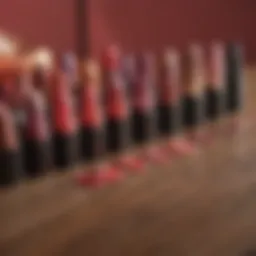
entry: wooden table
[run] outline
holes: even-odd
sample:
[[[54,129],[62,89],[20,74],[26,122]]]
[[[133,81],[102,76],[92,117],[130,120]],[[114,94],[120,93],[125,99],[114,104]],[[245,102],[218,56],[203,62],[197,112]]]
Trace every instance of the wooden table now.
[[[198,154],[185,158],[173,159],[171,163],[160,168],[153,168],[143,175],[130,177],[120,184],[95,191],[86,190],[75,186],[70,173],[59,176],[53,174],[49,177],[0,192],[0,256],[70,256],[82,255],[95,256],[99,255],[136,256],[172,256],[232,256],[241,255],[249,249],[256,249],[256,174],[255,169],[256,159],[255,155],[256,143],[256,123],[253,119],[256,105],[256,72],[248,69],[246,73],[246,104],[242,113],[239,126],[233,126],[230,119],[222,120],[217,127],[211,128],[213,139],[211,143],[203,146]]]

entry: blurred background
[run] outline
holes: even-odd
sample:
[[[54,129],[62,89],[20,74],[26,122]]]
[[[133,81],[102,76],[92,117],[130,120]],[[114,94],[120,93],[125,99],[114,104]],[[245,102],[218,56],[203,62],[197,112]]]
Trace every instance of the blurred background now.
[[[8,192],[0,192],[0,256],[59,255],[91,255],[154,256],[158,255],[225,256],[256,255],[256,203],[256,177],[255,173],[256,123],[255,117],[256,75],[254,64],[256,60],[256,35],[253,28],[256,23],[256,0],[63,0],[1,0],[0,5],[0,29],[18,39],[16,43],[0,34],[0,51],[1,56],[0,77],[3,81],[2,92],[2,121],[0,105],[0,141],[0,167],[8,171],[3,172],[13,182],[9,166],[20,170],[19,151],[24,149],[27,163],[33,162],[32,154],[41,156],[36,164],[48,171],[51,156],[68,162],[64,168],[67,174],[51,172],[42,179],[28,180]],[[182,129],[181,140],[161,138],[155,149],[149,134],[150,145],[134,150],[137,156],[126,154],[126,148],[119,150],[116,159],[108,156],[106,166],[101,161],[89,165],[80,165],[73,155],[75,143],[80,144],[76,139],[81,128],[87,139],[81,140],[85,149],[88,141],[93,137],[91,148],[105,135],[112,140],[113,126],[120,131],[128,121],[134,127],[144,126],[142,133],[147,133],[155,124],[155,114],[166,112],[159,123],[167,119]],[[210,50],[215,39],[225,43],[232,41],[240,43],[244,46],[246,63],[251,66],[246,70],[244,81],[239,50],[236,46],[223,50],[221,45],[216,44],[205,66],[200,49],[192,46],[194,62],[188,58],[180,59],[183,65],[179,71],[179,58],[176,52],[171,52],[172,58],[166,54],[159,69],[160,79],[153,96],[151,55],[145,55],[145,67],[138,65],[133,69],[127,65],[119,65],[119,51],[114,47],[107,49],[103,59],[98,58],[102,50],[113,43],[121,46],[125,53],[151,50],[157,53],[171,45],[178,49],[182,57],[190,44],[197,43]],[[78,50],[78,38],[84,34],[90,55],[101,63],[104,90],[100,91],[97,64],[87,61],[79,77],[79,66],[70,52]],[[209,122],[200,129],[185,130],[179,124],[181,116],[198,125],[205,121],[200,110],[209,109],[217,112],[216,122]],[[136,160],[136,156],[148,172],[133,179],[132,174],[144,173],[144,167],[129,167],[129,159]],[[113,181],[119,181],[127,177],[125,182],[104,190],[97,189],[90,191],[89,186],[97,188]],[[104,118],[102,118],[98,100],[103,95],[110,95],[108,103],[102,106]],[[83,15],[82,26],[78,29],[78,13]],[[127,102],[131,103],[132,109],[131,122]],[[242,96],[246,84],[245,102]],[[4,106],[11,107],[7,115]],[[27,53],[23,48],[22,41],[27,46]],[[124,79],[121,84],[116,74]],[[130,91],[120,90],[125,85]],[[152,104],[155,94],[157,105]],[[105,128],[105,116],[109,125]],[[202,77],[207,78],[207,87]],[[143,63],[137,55],[139,64]]]
[[[171,44],[182,49],[191,41],[196,40],[205,45],[215,39],[229,40],[241,42],[246,47],[246,59],[248,63],[253,63],[256,59],[256,36],[252,29],[256,19],[256,2],[252,0],[196,0],[192,1],[184,0],[131,0],[127,1],[113,0],[85,0],[88,6],[89,34],[90,45],[92,53],[97,54],[109,43],[118,42],[127,50],[137,50],[147,47],[155,51],[166,45]],[[32,44],[38,45],[48,45],[59,51],[73,50],[76,44],[75,39],[76,30],[75,25],[75,0],[10,0],[1,2],[0,15],[0,24],[3,29]]]

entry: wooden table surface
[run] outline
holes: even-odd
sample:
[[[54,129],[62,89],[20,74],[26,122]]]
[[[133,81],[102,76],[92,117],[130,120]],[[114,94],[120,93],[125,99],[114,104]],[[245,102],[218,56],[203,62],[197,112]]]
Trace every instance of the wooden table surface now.
[[[256,146],[256,123],[253,119],[256,105],[256,88],[254,84],[256,80],[256,72],[248,69],[246,73],[246,104],[240,116],[240,122],[238,126],[231,125],[231,118],[223,120],[215,128],[211,128],[212,140],[210,144],[202,146],[200,152],[192,156],[173,159],[168,165],[156,168],[151,168],[143,175],[129,177],[122,183],[95,191],[86,190],[75,186],[70,173],[58,176],[54,174],[45,178],[7,190],[0,191],[0,256],[72,256],[81,255],[96,256],[100,255],[123,256],[234,256],[243,255],[248,250],[256,248],[256,172],[255,168],[256,160],[255,152]]]

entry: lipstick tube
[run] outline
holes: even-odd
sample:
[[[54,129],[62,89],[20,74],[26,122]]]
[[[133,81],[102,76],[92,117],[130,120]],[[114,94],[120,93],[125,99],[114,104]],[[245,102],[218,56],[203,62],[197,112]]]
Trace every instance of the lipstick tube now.
[[[220,116],[224,114],[225,110],[224,97],[224,91],[226,70],[225,59],[225,49],[222,43],[212,43],[210,50],[210,58],[209,73],[208,82],[205,93],[205,99],[206,117],[208,120],[213,121],[220,117]]]
[[[27,97],[25,106],[27,119],[24,136],[24,160],[26,174],[30,177],[36,177],[44,174],[51,166],[51,147],[50,143],[51,135],[50,131],[47,104],[43,93],[33,88],[30,93]]]
[[[68,80],[65,73],[60,70],[56,70],[53,75],[51,80],[50,91],[50,100],[52,121],[53,135],[53,142],[54,164],[59,170],[63,170],[67,168],[75,165],[78,160],[78,147],[77,143],[78,135],[78,127],[77,118],[75,110],[75,106],[73,97]]]
[[[162,136],[168,136],[176,134],[181,128],[181,110],[180,93],[181,89],[180,86],[181,82],[180,71],[180,57],[178,52],[174,49],[169,48],[164,52],[163,57],[160,61],[160,77],[158,87],[158,128]]]
[[[241,108],[243,104],[244,92],[243,84],[244,80],[243,69],[243,55],[242,50],[240,45],[233,43],[227,45],[226,50],[227,75],[226,78],[227,78],[226,83],[226,108],[228,113],[234,113],[238,112]]]
[[[12,111],[6,104],[0,102],[0,167],[1,165],[0,172],[0,186],[7,186],[15,183],[21,178],[23,174],[21,158],[21,151],[19,139],[17,129]]]
[[[185,63],[185,80],[182,101],[182,116],[184,128],[193,129],[197,127],[204,122],[205,118],[205,109],[204,94],[206,82],[205,72],[204,53],[202,47],[199,45],[191,45],[189,49],[188,55],[186,56]]]

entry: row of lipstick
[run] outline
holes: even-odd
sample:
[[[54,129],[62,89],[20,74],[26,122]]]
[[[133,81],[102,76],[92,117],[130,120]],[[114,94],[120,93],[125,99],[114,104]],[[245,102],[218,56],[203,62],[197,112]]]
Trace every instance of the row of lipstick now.
[[[12,184],[26,177],[35,177],[44,173],[51,169],[66,170],[79,163],[85,161],[92,169],[87,168],[79,179],[88,185],[98,183],[108,182],[118,177],[114,168],[105,168],[102,160],[107,153],[115,153],[115,156],[126,155],[124,162],[133,169],[140,169],[144,166],[137,156],[127,158],[127,151],[135,145],[143,145],[148,144],[160,137],[168,139],[177,137],[185,130],[194,130],[206,121],[213,121],[225,114],[238,111],[241,106],[242,70],[241,48],[236,44],[224,45],[216,42],[210,49],[211,55],[206,60],[202,47],[195,45],[191,46],[187,54],[180,55],[175,49],[169,49],[165,51],[162,58],[157,58],[151,53],[146,53],[130,56],[121,55],[120,50],[115,46],[109,47],[105,52],[100,62],[89,60],[78,65],[76,59],[73,55],[66,55],[61,62],[57,61],[50,68],[39,63],[28,70],[24,69],[20,72],[1,74],[0,101],[0,184],[4,186]],[[151,156],[156,158],[156,151]]]

